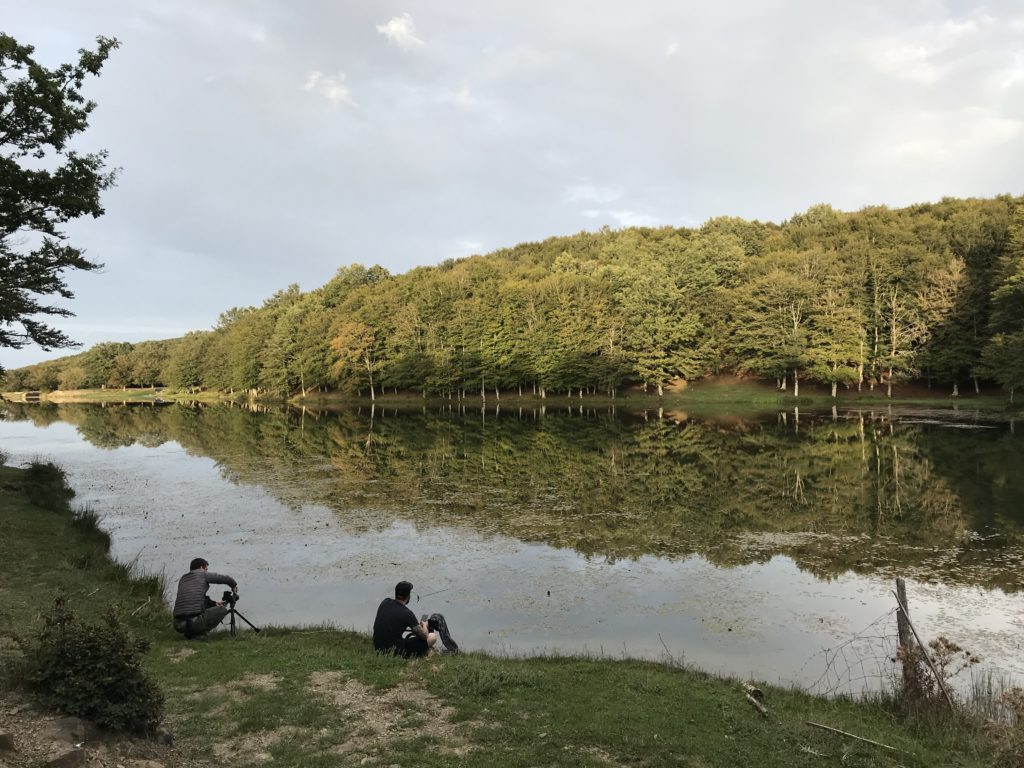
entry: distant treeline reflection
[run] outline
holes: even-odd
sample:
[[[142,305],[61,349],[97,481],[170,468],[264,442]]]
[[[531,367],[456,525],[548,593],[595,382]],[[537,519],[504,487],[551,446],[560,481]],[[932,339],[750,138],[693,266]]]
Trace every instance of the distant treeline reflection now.
[[[1024,439],[1004,423],[961,429],[939,420],[868,411],[810,415],[794,412],[698,418],[679,412],[629,412],[581,407],[488,409],[439,407],[410,410],[371,408],[326,412],[286,410],[259,413],[241,408],[7,404],[6,417],[45,426],[59,420],[73,424],[84,438],[99,448],[178,442],[188,453],[213,458],[230,481],[257,484],[292,509],[319,504],[334,511],[342,528],[355,532],[386,528],[398,518],[422,527],[455,526],[573,549],[588,556],[616,559],[653,555],[678,559],[696,553],[723,567],[759,562],[783,553],[822,579],[847,572],[908,574],[920,578],[1017,590],[1024,586]]]

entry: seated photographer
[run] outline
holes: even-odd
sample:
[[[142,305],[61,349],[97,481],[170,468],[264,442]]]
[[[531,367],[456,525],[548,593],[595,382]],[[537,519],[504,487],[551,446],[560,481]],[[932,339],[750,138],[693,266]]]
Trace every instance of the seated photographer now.
[[[229,609],[223,602],[214,602],[206,594],[210,584],[224,584],[230,586],[234,596],[238,595],[238,586],[235,580],[229,576],[208,572],[208,562],[201,558],[195,558],[190,565],[190,571],[179,579],[176,598],[173,610],[173,627],[188,639],[202,636],[218,625],[228,613]]]
[[[414,613],[407,607],[413,586],[410,582],[402,581],[395,586],[395,598],[385,598],[378,607],[373,627],[373,642],[375,650],[382,654],[392,653],[407,658],[414,656],[426,656],[437,639],[437,634],[428,631],[427,620],[418,621]],[[411,630],[411,635],[403,636],[406,629]]]

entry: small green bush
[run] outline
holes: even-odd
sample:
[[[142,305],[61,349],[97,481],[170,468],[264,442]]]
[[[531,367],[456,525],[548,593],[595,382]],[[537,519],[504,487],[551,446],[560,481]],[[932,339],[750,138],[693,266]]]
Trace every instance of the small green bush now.
[[[93,624],[82,621],[67,608],[63,597],[58,597],[37,639],[27,644],[24,680],[50,707],[68,714],[85,718],[104,728],[140,734],[152,733],[160,723],[164,702],[162,693],[140,665],[148,642],[132,636],[111,610],[103,621]]]
[[[27,464],[24,476],[26,494],[31,502],[38,507],[55,511],[63,510],[74,495],[74,491],[70,489],[66,483],[66,474],[61,467],[51,462],[43,462],[38,460]]]

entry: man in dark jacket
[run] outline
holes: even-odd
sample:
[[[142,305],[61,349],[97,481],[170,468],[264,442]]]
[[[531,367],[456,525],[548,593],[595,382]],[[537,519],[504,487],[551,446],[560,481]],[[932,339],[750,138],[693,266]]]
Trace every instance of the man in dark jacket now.
[[[173,613],[173,624],[175,629],[189,639],[203,635],[218,625],[227,614],[229,609],[224,606],[223,602],[215,602],[206,596],[210,584],[224,584],[230,586],[235,594],[238,595],[238,584],[232,577],[209,572],[207,560],[196,558],[190,563],[190,571],[179,579]]]
[[[407,607],[413,586],[410,582],[402,581],[395,586],[395,599],[385,598],[378,607],[373,627],[373,644],[378,653],[391,653],[405,657],[416,656],[426,656],[436,641],[437,635],[428,631],[427,621],[418,621],[414,613]],[[413,634],[408,637],[403,636],[406,629],[411,630]]]

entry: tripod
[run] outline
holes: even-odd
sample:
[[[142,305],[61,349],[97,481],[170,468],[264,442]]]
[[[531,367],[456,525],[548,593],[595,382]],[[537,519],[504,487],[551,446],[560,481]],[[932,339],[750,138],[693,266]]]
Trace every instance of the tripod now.
[[[253,624],[242,614],[238,611],[235,606],[238,598],[229,601],[225,595],[225,601],[229,607],[227,612],[230,619],[229,625],[230,635],[234,636],[236,633],[236,616],[243,621],[258,634],[261,630]]]

